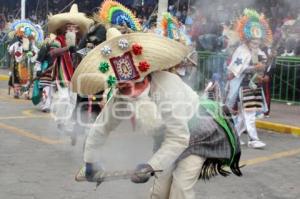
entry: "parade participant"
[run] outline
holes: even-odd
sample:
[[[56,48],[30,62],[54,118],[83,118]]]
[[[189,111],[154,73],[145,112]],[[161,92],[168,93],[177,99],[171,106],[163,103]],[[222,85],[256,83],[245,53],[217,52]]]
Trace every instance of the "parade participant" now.
[[[50,54],[52,58],[54,70],[54,77],[57,89],[53,104],[51,111],[53,114],[57,123],[58,127],[62,130],[70,133],[73,129],[72,113],[76,104],[76,95],[69,90],[70,82],[77,64],[73,54],[76,52],[76,47],[80,39],[88,30],[93,21],[85,16],[85,14],[78,12],[78,8],[77,4],[73,4],[69,12],[54,15],[50,15],[48,21],[48,31],[56,35],[56,39],[51,44]]]
[[[91,26],[88,32],[82,39],[79,44],[79,49],[78,53],[81,53],[82,57],[86,56],[89,51],[101,43],[106,40],[106,27],[115,27],[123,33],[130,33],[136,31],[140,31],[141,27],[137,19],[130,10],[121,4],[115,1],[107,0],[102,3],[98,13],[95,14],[93,18],[96,23],[92,26]],[[79,95],[77,97],[77,102],[75,110],[73,116],[76,118],[77,124],[85,124],[80,126],[86,126],[85,130],[88,130],[90,125],[93,124],[97,116],[98,116],[112,91],[112,89],[108,89],[105,91],[99,92],[92,95],[85,96]],[[74,144],[77,136],[75,135],[72,140]],[[80,118],[76,117],[80,114]]]
[[[125,33],[131,33],[137,31],[141,31],[141,27],[138,20],[128,8],[118,2],[111,0],[105,0],[101,5],[98,13],[94,17],[95,21],[99,23],[94,26],[95,27],[91,27],[89,32],[86,37],[86,45],[93,48],[101,43],[106,40],[106,31],[105,27],[116,27],[120,32]],[[112,93],[111,89],[108,89],[107,91],[95,94],[93,96],[89,96],[89,110],[95,110],[94,116],[98,116],[101,110],[98,106],[102,106],[105,104],[106,100],[110,96],[102,96],[103,94],[106,95]]]
[[[266,65],[266,68],[264,72],[264,75],[259,79],[261,84],[262,84],[266,101],[267,106],[265,110],[264,111],[264,116],[266,117],[270,117],[271,105],[271,87],[273,75],[274,71],[276,67],[276,59],[278,46],[275,46],[276,49],[272,49],[268,48],[264,50],[264,51],[268,57],[268,61]],[[278,43],[277,44],[280,42],[274,42],[273,45],[274,47],[274,43]]]
[[[193,188],[199,178],[206,179],[219,173],[226,176],[230,173],[222,169],[227,164],[235,174],[240,176],[239,164],[240,151],[237,137],[230,127],[230,123],[218,114],[218,105],[210,101],[200,104],[198,95],[176,75],[162,70],[166,70],[180,63],[189,54],[189,49],[184,45],[176,41],[150,33],[134,33],[122,35],[118,30],[112,28],[107,31],[107,40],[91,51],[81,62],[72,79],[72,87],[75,92],[83,94],[95,93],[104,90],[106,86],[117,87],[116,91],[108,101],[88,135],[85,146],[84,157],[85,164],[75,177],[77,181],[91,180],[97,171],[98,154],[107,137],[120,123],[123,119],[134,118],[140,128],[154,131],[154,140],[155,152],[151,159],[145,164],[138,165],[134,173],[131,177],[132,182],[139,183],[146,183],[150,177],[147,173],[156,170],[165,170],[156,181],[152,191],[152,198],[170,198],[191,199],[195,197]]]
[[[261,111],[265,105],[265,102],[262,88],[257,85],[257,79],[261,79],[265,70],[265,65],[267,58],[264,52],[258,48],[262,42],[269,46],[272,42],[272,33],[264,16],[259,14],[253,10],[245,9],[244,16],[237,21],[236,28],[240,36],[240,38],[244,43],[237,48],[233,54],[228,69],[228,83],[227,94],[225,102],[232,111],[236,105],[238,99],[239,100],[237,113],[238,115],[236,124],[237,130],[240,136],[245,130],[248,134],[249,138],[248,146],[255,148],[262,148],[266,146],[266,144],[259,140],[255,123],[257,111]]]
[[[72,145],[76,144],[78,129],[83,130],[81,127],[89,125],[93,123],[101,111],[101,109],[103,98],[103,92],[99,92],[92,95],[87,96],[77,95],[76,106],[74,110],[73,117],[77,122],[78,128],[76,127],[77,131],[74,134],[72,138]],[[88,32],[84,35],[79,44],[77,53],[83,58],[96,46],[106,40],[106,29],[104,25],[99,23],[98,24],[95,20],[95,24],[91,26]],[[77,117],[80,116],[80,118]]]
[[[34,82],[34,88],[32,89],[38,89],[37,91],[33,90],[33,92],[32,101],[34,105],[38,105],[39,103],[40,109],[44,112],[49,112],[50,110],[52,100],[53,84],[53,76],[52,78],[53,69],[52,65],[53,65],[52,57],[50,55],[51,45],[53,41],[54,41],[56,37],[54,34],[50,34],[45,40],[38,54],[34,69],[35,73],[36,79]]]
[[[193,49],[192,43],[190,38],[185,31],[182,24],[180,24],[176,18],[169,13],[164,13],[163,16],[161,23],[161,30],[158,30],[157,32],[168,38],[173,39],[189,47],[190,51],[189,55],[187,57],[186,61],[168,70],[178,75],[179,75],[182,80],[194,90],[198,90],[199,81],[198,79],[197,68],[194,66],[197,66],[197,53],[194,48]]]
[[[43,41],[43,32],[41,28],[28,20],[17,20],[11,25],[11,29],[14,33],[15,38],[16,37],[17,41],[12,44],[9,48],[9,52],[14,60],[11,71],[12,75],[10,76],[9,85],[14,88],[14,97],[19,98],[21,94],[22,90],[26,99],[29,99],[29,88],[27,88],[29,83],[32,78],[33,72],[33,65],[37,57],[38,49],[35,44]]]

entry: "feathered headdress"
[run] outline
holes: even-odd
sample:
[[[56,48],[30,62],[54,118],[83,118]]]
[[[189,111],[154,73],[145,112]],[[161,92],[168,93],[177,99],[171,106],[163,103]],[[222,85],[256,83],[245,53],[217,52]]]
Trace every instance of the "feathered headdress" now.
[[[179,39],[179,24],[177,19],[169,13],[164,13],[163,16],[161,23],[163,35],[170,38],[171,39]]]
[[[142,29],[140,24],[137,19],[130,10],[118,2],[117,2],[113,0],[105,0],[102,4],[100,9],[99,12],[99,18],[102,23],[116,25],[121,25],[126,24],[131,30],[136,31],[141,31]]]
[[[42,29],[41,26],[34,24],[31,21],[27,20],[15,20],[11,25],[10,29],[19,37],[23,37],[34,38],[34,40],[38,43],[42,43],[44,38],[44,34]]]
[[[164,13],[162,18],[161,25],[162,32],[163,36],[165,36],[171,39],[173,39],[182,42],[182,43],[187,45],[191,45],[191,40],[190,38],[183,27],[182,25],[181,27],[176,17],[173,16],[169,13]]]
[[[261,39],[264,43],[266,45],[271,45],[273,40],[272,33],[272,32],[269,25],[267,20],[263,14],[259,14],[257,11],[250,9],[245,8],[244,12],[244,16],[241,17],[237,20],[236,25],[236,30],[239,34],[241,40],[244,41],[248,41],[252,39]]]

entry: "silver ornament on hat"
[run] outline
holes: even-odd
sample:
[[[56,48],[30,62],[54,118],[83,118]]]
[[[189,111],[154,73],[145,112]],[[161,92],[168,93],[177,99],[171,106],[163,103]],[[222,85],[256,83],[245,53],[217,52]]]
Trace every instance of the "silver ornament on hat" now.
[[[128,48],[129,47],[129,43],[128,40],[124,39],[120,39],[118,44],[121,49],[124,50]]]
[[[103,46],[105,47],[101,48],[101,53],[105,56],[107,56],[111,54],[112,53],[112,49],[108,46]]]

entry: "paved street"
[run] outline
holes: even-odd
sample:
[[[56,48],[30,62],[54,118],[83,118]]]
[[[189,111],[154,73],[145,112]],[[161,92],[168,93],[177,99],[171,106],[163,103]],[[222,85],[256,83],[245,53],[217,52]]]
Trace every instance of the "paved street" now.
[[[69,137],[59,132],[49,114],[40,113],[31,103],[31,101],[17,100],[7,96],[6,82],[1,81],[0,87],[0,198],[15,199],[113,199],[138,199],[147,198],[148,191],[153,184],[153,179],[146,184],[140,185],[133,184],[126,180],[103,183],[95,192],[95,185],[88,183],[78,183],[74,182],[74,176],[82,163],[82,154],[84,135],[81,135],[76,146],[71,146]],[[263,150],[254,150],[243,146],[242,163],[247,165],[242,169],[244,176],[240,178],[232,176],[226,178],[217,177],[207,182],[199,181],[196,187],[197,191],[197,198],[212,199],[300,199],[300,138],[292,135],[282,134],[260,131],[260,136],[267,144],[267,148]],[[151,138],[137,133],[127,133],[130,126],[123,124],[111,136],[106,146],[103,150],[103,165],[108,170],[133,169],[136,164],[146,161],[151,155]]]

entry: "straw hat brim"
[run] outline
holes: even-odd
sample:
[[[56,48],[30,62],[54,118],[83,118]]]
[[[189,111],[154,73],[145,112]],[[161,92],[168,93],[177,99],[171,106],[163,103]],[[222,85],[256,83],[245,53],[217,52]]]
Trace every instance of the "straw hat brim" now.
[[[143,51],[142,55],[138,56],[133,55],[133,61],[136,68],[140,75],[140,78],[134,81],[139,81],[152,72],[162,70],[168,69],[182,62],[189,53],[189,48],[179,42],[151,33],[133,33],[129,34],[121,35],[102,43],[89,52],[85,58],[81,62],[77,68],[72,78],[72,90],[77,93],[85,95],[89,95],[97,93],[104,90],[107,87],[106,82],[109,75],[115,76],[109,59],[115,57],[121,56],[125,53],[131,51],[132,44],[138,44],[143,47]],[[148,71],[143,72],[138,69],[138,63],[146,60],[150,67]],[[100,62],[106,62],[110,64],[109,70],[105,73],[100,72],[99,68]],[[122,50],[118,45],[120,39],[126,39],[129,44],[128,50]],[[109,46],[113,52],[108,56],[106,56],[101,53],[101,49],[105,46]]]
[[[84,33],[88,32],[89,27],[93,24],[93,20],[88,18],[82,13],[60,13],[62,14],[52,15],[54,16],[49,16],[48,23],[48,30],[51,34],[52,33],[56,34],[56,31],[64,26],[69,23],[74,24],[79,26],[80,32],[82,34],[86,34]]]

